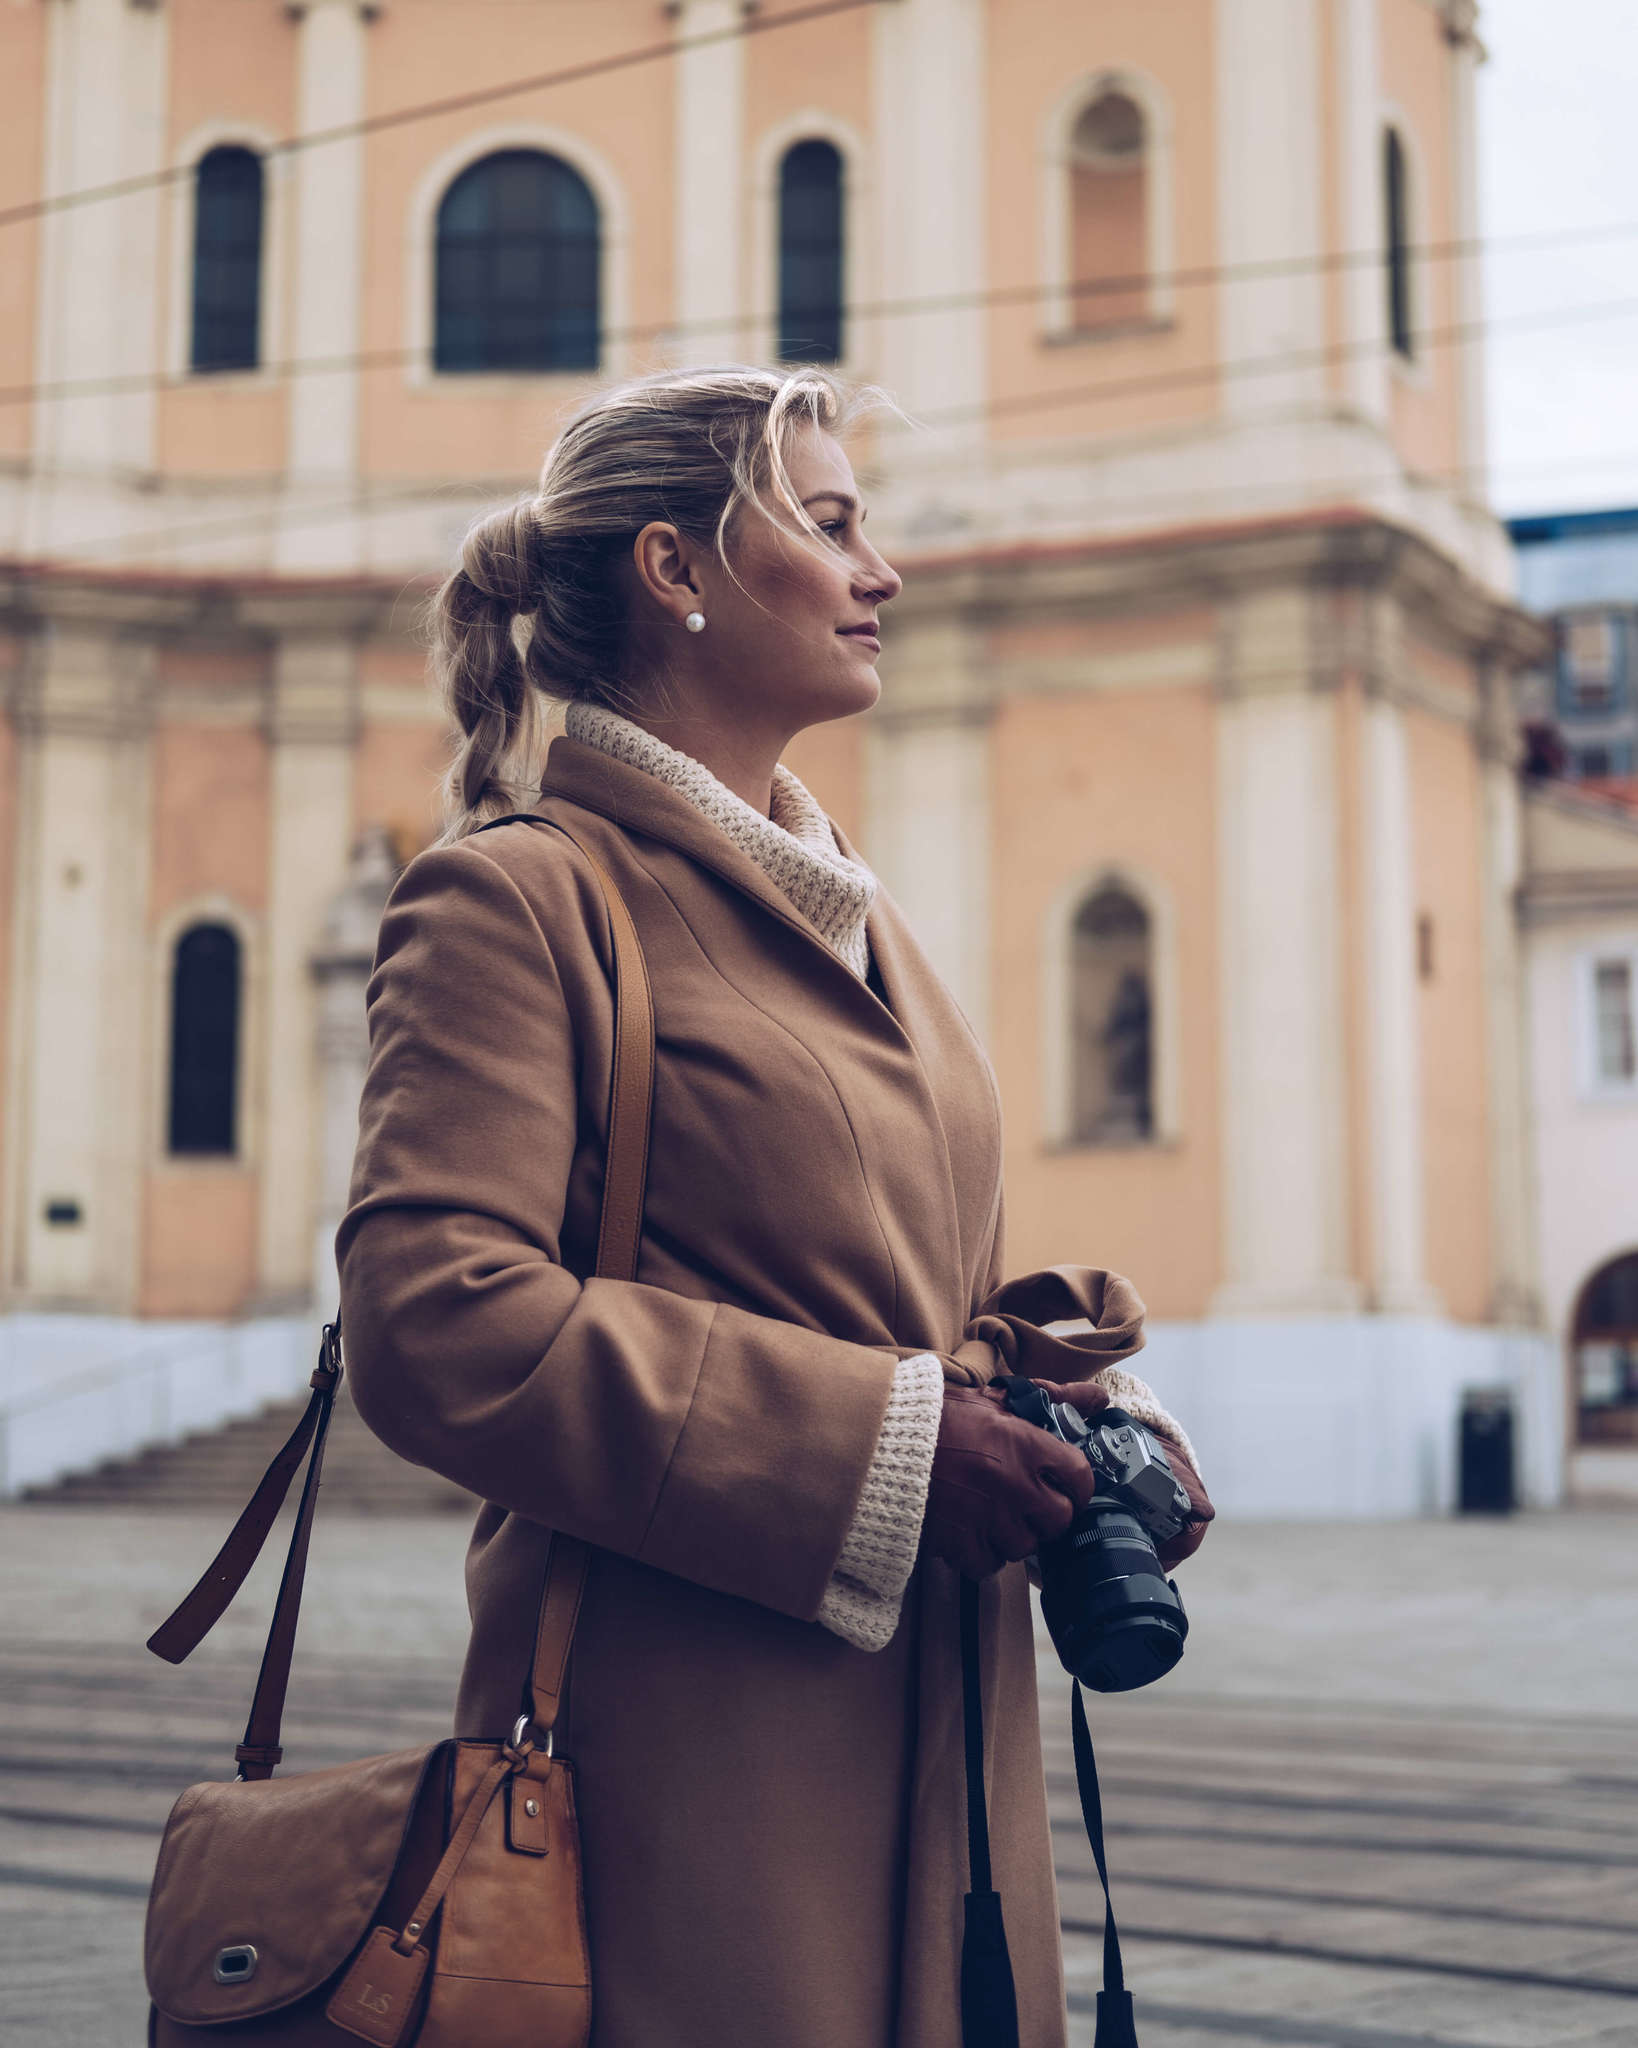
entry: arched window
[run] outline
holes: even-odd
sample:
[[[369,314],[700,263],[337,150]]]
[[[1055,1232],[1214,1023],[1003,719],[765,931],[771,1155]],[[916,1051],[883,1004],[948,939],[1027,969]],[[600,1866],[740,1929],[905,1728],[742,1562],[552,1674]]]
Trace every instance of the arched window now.
[[[596,369],[599,359],[601,239],[597,202],[584,179],[563,160],[532,149],[498,151],[472,165],[452,182],[437,212],[434,367],[443,372],[533,372]]]
[[[1577,1437],[1582,1445],[1613,1444],[1638,1445],[1638,1255],[1637,1251],[1615,1259],[1596,1271],[1583,1289],[1576,1311],[1573,1334],[1576,1370]]]
[[[796,143],[782,158],[779,176],[779,288],[778,355],[784,362],[839,362],[843,359],[844,199],[843,159],[829,141],[812,139]]]
[[[244,146],[222,146],[210,150],[200,159],[195,176],[192,312],[190,362],[194,372],[254,369],[259,363],[260,297],[263,226],[263,167],[259,155]]]
[[[168,1149],[172,1155],[231,1155],[236,1151],[236,1104],[241,1008],[241,960],[239,939],[230,926],[199,922],[183,932],[176,943],[172,977],[170,1086]]]
[[[1112,85],[1098,92],[1077,117],[1070,137],[1070,278],[1068,284],[1069,325],[1082,332],[1142,320],[1151,310],[1149,280],[1150,139],[1144,110],[1130,94]]]
[[[1072,1085],[1072,1139],[1079,1143],[1116,1144],[1147,1141],[1154,1135],[1154,985],[1151,920],[1143,904],[1116,881],[1098,884],[1077,908],[1071,931]]]
[[[1384,210],[1388,325],[1393,350],[1408,361],[1415,355],[1410,267],[1411,253],[1409,170],[1403,138],[1391,125],[1384,131],[1383,148]]]

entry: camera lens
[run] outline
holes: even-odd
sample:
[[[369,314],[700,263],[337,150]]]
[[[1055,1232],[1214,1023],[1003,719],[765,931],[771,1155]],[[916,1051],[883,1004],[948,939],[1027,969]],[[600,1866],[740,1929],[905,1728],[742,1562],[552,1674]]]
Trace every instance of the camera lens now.
[[[1179,1595],[1166,1577],[1148,1533],[1132,1513],[1118,1502],[1096,1500],[1075,1519],[1065,1536],[1039,1553],[1043,1614],[1064,1667],[1094,1691],[1115,1692],[1137,1689],[1165,1675],[1181,1658],[1188,1625]]]

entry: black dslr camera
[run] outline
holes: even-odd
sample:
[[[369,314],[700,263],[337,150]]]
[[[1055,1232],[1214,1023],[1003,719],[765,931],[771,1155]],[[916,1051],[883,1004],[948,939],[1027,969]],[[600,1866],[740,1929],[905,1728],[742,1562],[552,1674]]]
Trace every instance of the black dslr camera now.
[[[1043,1613],[1062,1663],[1071,1674],[1096,1691],[1116,1692],[1140,1688],[1170,1671],[1182,1655],[1188,1624],[1181,1599],[1158,1559],[1155,1545],[1179,1534],[1189,1518],[1189,1502],[1158,1439],[1121,1409],[1111,1405],[1093,1425],[1027,1378],[1013,1376],[1004,1381],[1008,1411],[1085,1453],[1097,1476],[1097,1493],[1089,1506],[1077,1513],[1067,1533],[1038,1551]]]

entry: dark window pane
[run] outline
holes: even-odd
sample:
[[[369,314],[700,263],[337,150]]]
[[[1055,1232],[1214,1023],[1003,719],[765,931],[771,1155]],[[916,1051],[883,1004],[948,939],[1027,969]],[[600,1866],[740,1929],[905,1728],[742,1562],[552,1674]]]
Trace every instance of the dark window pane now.
[[[240,1007],[240,950],[237,936],[226,926],[207,924],[191,927],[177,942],[173,972],[169,1149],[172,1154],[232,1154],[235,1149],[235,1113]]]
[[[1384,193],[1389,326],[1393,350],[1408,359],[1414,356],[1411,303],[1408,185],[1407,160],[1399,133],[1389,128],[1384,137]]]
[[[585,182],[569,165],[542,153],[517,149],[487,157],[457,177],[442,201],[437,218],[435,367],[441,371],[542,371],[596,368],[599,360],[600,234],[596,202]]]
[[[259,360],[260,279],[263,223],[263,167],[257,154],[243,147],[220,147],[205,154],[196,170],[191,353],[191,366],[195,372],[255,368]]]
[[[839,152],[830,143],[816,140],[796,144],[783,158],[780,181],[778,355],[783,362],[838,362],[843,357],[843,167]]]

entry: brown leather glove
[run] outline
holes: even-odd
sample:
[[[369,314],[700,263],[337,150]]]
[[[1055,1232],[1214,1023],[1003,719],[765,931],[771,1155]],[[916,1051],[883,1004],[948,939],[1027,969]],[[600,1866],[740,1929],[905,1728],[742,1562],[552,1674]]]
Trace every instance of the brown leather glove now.
[[[1144,1423],[1165,1450],[1174,1473],[1190,1500],[1190,1519],[1186,1526],[1166,1544],[1157,1545],[1157,1557],[1167,1572],[1193,1555],[1204,1540],[1205,1528],[1215,1517],[1215,1510],[1194,1467],[1172,1434],[1150,1423]],[[1095,1421],[1112,1403],[1108,1391],[1096,1381],[1059,1385],[1037,1381],[1051,1399],[1074,1407],[1087,1421]],[[1005,1404],[1005,1389],[997,1385],[984,1388],[984,1397],[998,1404]]]
[[[1007,1564],[1027,1557],[1067,1530],[1075,1512],[1092,1499],[1096,1476],[1085,1457],[1042,1430],[1011,1415],[990,1396],[992,1391],[947,1385],[923,1524],[922,1547],[969,1578],[983,1579]]]

